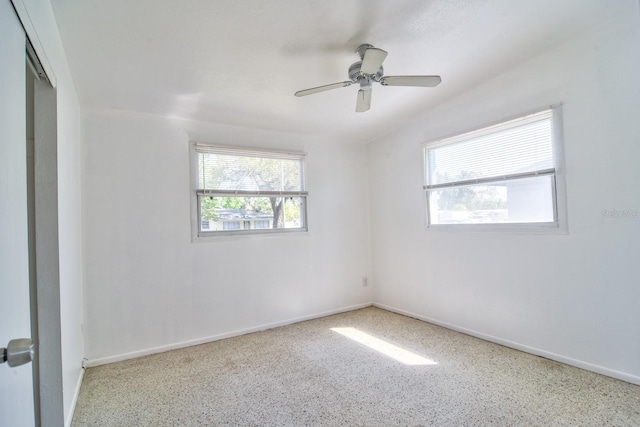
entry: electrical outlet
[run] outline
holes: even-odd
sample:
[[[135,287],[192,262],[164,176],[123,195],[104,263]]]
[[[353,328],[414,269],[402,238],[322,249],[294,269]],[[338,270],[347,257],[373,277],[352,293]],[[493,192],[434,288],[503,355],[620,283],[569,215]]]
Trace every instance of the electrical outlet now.
[[[362,285],[363,287],[367,287],[368,285],[368,280],[367,276],[363,276],[362,279]]]

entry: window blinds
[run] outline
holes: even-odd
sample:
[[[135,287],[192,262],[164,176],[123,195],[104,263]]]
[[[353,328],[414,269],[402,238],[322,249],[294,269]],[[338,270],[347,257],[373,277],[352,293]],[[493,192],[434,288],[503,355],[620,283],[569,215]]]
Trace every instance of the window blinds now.
[[[221,194],[258,195],[306,196],[304,166],[305,154],[243,149],[195,144],[198,167],[197,193],[201,195]]]
[[[425,145],[425,189],[431,189],[459,185],[517,178],[555,173],[554,165],[552,135],[552,110],[546,110],[541,112],[479,130]]]

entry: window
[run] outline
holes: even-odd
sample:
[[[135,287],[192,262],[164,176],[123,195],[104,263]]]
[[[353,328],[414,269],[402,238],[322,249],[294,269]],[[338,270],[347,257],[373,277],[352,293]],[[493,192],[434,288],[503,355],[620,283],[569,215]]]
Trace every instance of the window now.
[[[270,227],[269,221],[267,220],[256,220],[258,221],[254,221],[254,228],[257,229],[266,229]]]
[[[541,112],[457,136],[425,144],[424,148],[425,182],[428,222],[429,227],[450,224],[470,224],[474,226],[531,226],[558,227],[556,179],[557,159],[557,143],[554,139],[555,118],[553,108]]]
[[[306,231],[306,206],[308,194],[305,187],[305,155],[301,153],[288,153],[216,146],[194,143],[193,150],[195,157],[195,189],[194,193],[197,215],[197,236],[229,234],[267,233],[285,231]]]
[[[240,228],[240,222],[238,221],[224,221],[223,224],[223,230],[239,230]]]

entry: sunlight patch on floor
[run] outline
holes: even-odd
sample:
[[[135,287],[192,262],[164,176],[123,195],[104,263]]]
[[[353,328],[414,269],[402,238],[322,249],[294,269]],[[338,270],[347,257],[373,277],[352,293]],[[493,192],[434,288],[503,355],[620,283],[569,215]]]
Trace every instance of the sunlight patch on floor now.
[[[352,327],[344,327],[342,328],[331,328],[331,330],[387,356],[407,365],[436,365],[436,362],[389,343]]]

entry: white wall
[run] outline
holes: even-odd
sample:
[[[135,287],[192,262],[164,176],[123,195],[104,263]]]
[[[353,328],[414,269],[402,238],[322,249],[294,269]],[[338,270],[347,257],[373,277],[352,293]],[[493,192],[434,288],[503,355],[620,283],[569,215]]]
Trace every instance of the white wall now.
[[[424,114],[423,119],[369,145],[373,254],[374,300],[381,305],[468,332],[640,384],[640,276],[637,263],[640,258],[640,218],[605,219],[602,210],[640,210],[640,123],[640,32],[638,2],[611,2],[611,15],[603,17],[601,25],[546,54],[531,59],[512,70]],[[565,235],[453,232],[426,230],[424,195],[422,188],[422,143],[539,109],[559,102],[563,103],[569,233]]]
[[[43,49],[38,55],[45,55],[55,74],[57,81],[58,177],[58,211],[59,233],[61,337],[65,423],[69,425],[72,406],[75,404],[82,372],[81,363],[84,356],[84,345],[81,327],[82,317],[82,248],[81,225],[80,112],[79,104],[51,6],[49,0],[22,0]]]
[[[368,273],[368,214],[366,148],[313,137],[167,119],[131,113],[93,110],[85,112],[83,123],[83,210],[84,232],[86,353],[92,365],[164,350],[229,334],[371,303],[371,290],[362,286],[362,276]],[[309,233],[288,233],[271,236],[241,236],[217,238],[205,243],[191,242],[189,139],[202,142],[307,151],[308,203]]]

